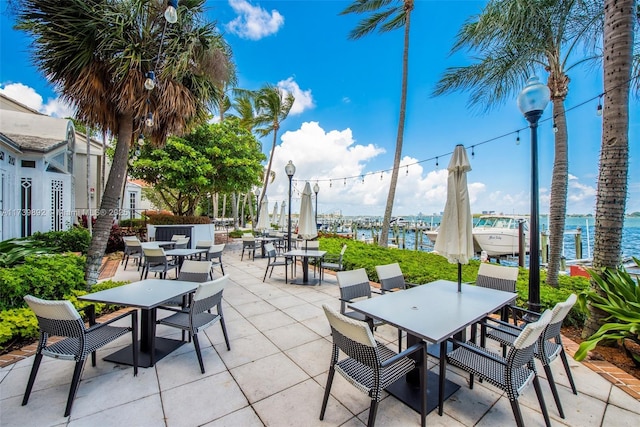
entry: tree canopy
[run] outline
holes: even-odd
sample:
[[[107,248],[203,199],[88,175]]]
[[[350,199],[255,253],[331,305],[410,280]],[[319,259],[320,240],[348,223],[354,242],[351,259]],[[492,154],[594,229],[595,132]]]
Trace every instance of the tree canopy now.
[[[183,137],[170,137],[163,149],[145,146],[140,151],[139,155],[130,168],[130,175],[144,180],[152,186],[153,190],[174,213],[180,215],[193,215],[201,199],[210,193],[228,193],[249,191],[251,187],[260,183],[261,163],[265,158],[255,137],[234,118],[227,118],[221,123],[201,125]]]

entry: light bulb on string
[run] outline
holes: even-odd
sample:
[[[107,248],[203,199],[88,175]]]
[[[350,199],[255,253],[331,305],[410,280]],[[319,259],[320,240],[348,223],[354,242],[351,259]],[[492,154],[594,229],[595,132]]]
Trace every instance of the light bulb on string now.
[[[129,158],[128,164],[131,166],[133,166],[134,162],[134,160],[132,157],[130,160]]]
[[[145,89],[149,90],[150,91],[154,89],[155,87],[155,74],[153,71],[149,71],[146,76],[146,79],[144,85]]]
[[[332,180],[330,180],[330,188],[332,188]]]
[[[554,120],[552,129],[555,134],[556,132],[557,134],[558,130],[557,126]]]
[[[405,175],[408,176],[408,172],[409,172],[408,168],[408,164],[406,167],[406,171]]]
[[[149,112],[145,121],[146,126],[149,127],[153,127],[154,123],[154,119],[153,114],[152,112]]]
[[[140,134],[137,140],[137,144],[140,146],[144,146],[145,142],[143,134]]]
[[[383,178],[383,174],[381,171],[380,179],[382,182]]]
[[[519,145],[520,143],[519,129],[517,132],[516,145]]]
[[[365,176],[363,175],[361,176],[362,180],[363,185],[365,181]]]
[[[344,183],[343,183],[345,187],[346,185],[346,178],[344,178]]]
[[[471,154],[473,159],[475,155],[475,150],[474,152],[475,146],[472,145],[472,150]]]
[[[436,157],[436,162],[435,164],[436,168],[439,167],[439,159],[440,158]]]
[[[136,149],[134,153],[136,155],[134,156],[137,160],[138,155],[139,157],[141,153],[140,149]]]
[[[596,114],[599,116],[602,116],[603,112],[602,100],[602,96],[601,95],[598,99],[598,102]]]
[[[164,13],[164,16],[167,22],[173,24],[177,22],[178,18],[177,14],[178,0],[169,0],[168,5]]]

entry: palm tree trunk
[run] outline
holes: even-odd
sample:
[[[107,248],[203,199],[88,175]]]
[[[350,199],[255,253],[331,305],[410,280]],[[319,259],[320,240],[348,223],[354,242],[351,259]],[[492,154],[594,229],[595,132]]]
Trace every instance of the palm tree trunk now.
[[[604,55],[604,91],[603,126],[599,173],[596,202],[595,234],[593,268],[598,269],[605,267],[617,267],[620,262],[622,235],[628,183],[628,167],[629,97],[633,41],[633,33],[635,14],[635,0],[605,0]],[[584,337],[592,336],[604,322],[605,313],[590,304],[588,304],[589,314],[582,333]],[[593,290],[602,294],[602,290],[592,281],[590,285]]]
[[[118,139],[113,160],[98,213],[87,257],[87,261],[85,269],[85,277],[88,291],[97,282],[100,268],[112,228],[114,216],[118,211],[118,200],[126,178],[128,157],[133,131],[133,114],[126,114],[119,117],[119,124]]]
[[[259,201],[256,209],[259,210],[259,206],[261,206],[262,201],[266,193],[271,173],[272,163],[277,141],[277,126],[274,126],[273,136],[272,147],[266,172],[265,174],[263,186]]]
[[[549,261],[547,275],[547,284],[556,287],[558,286],[558,275],[560,267],[564,235],[567,199],[568,177],[568,135],[566,123],[566,117],[563,98],[553,100],[553,115],[556,126],[554,164],[552,176],[552,181],[550,201],[549,235],[550,246]]]
[[[406,19],[404,31],[404,40],[403,59],[402,78],[401,97],[399,118],[393,168],[391,178],[388,196],[387,198],[381,232],[379,242],[379,246],[384,247],[388,247],[388,236],[396,189],[402,152],[403,141],[406,112],[407,89],[408,83],[409,40],[411,8],[406,11]]]

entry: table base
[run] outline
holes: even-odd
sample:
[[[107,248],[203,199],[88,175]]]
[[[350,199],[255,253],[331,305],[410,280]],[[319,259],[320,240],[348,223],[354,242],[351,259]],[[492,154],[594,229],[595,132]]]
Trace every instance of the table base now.
[[[319,279],[309,279],[305,282],[304,279],[294,279],[289,281],[290,284],[301,285],[309,285],[313,286],[318,284],[320,283]]]
[[[414,387],[404,378],[401,378],[386,388],[385,390],[398,399],[406,404],[420,414],[421,410],[420,387]],[[428,371],[427,380],[427,414],[438,407],[439,387],[440,376],[432,371]],[[445,379],[444,392],[444,402],[461,387],[454,383],[449,380]]]
[[[167,338],[155,337],[155,362],[157,362],[187,342]],[[131,344],[130,345],[122,349],[103,358],[106,361],[127,365],[133,365],[133,357]],[[145,368],[152,367],[151,360],[151,356],[149,353],[140,351],[138,358],[138,366]]]

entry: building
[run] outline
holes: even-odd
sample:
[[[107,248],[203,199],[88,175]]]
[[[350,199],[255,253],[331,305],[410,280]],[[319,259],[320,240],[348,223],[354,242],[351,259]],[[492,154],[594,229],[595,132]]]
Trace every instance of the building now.
[[[42,232],[67,229],[77,222],[80,215],[96,209],[102,196],[103,182],[102,165],[105,160],[101,143],[92,139],[87,150],[87,136],[77,132],[71,120],[46,116],[0,93],[0,213],[0,241],[17,237],[26,237],[37,231]],[[108,174],[108,163],[105,170]]]

